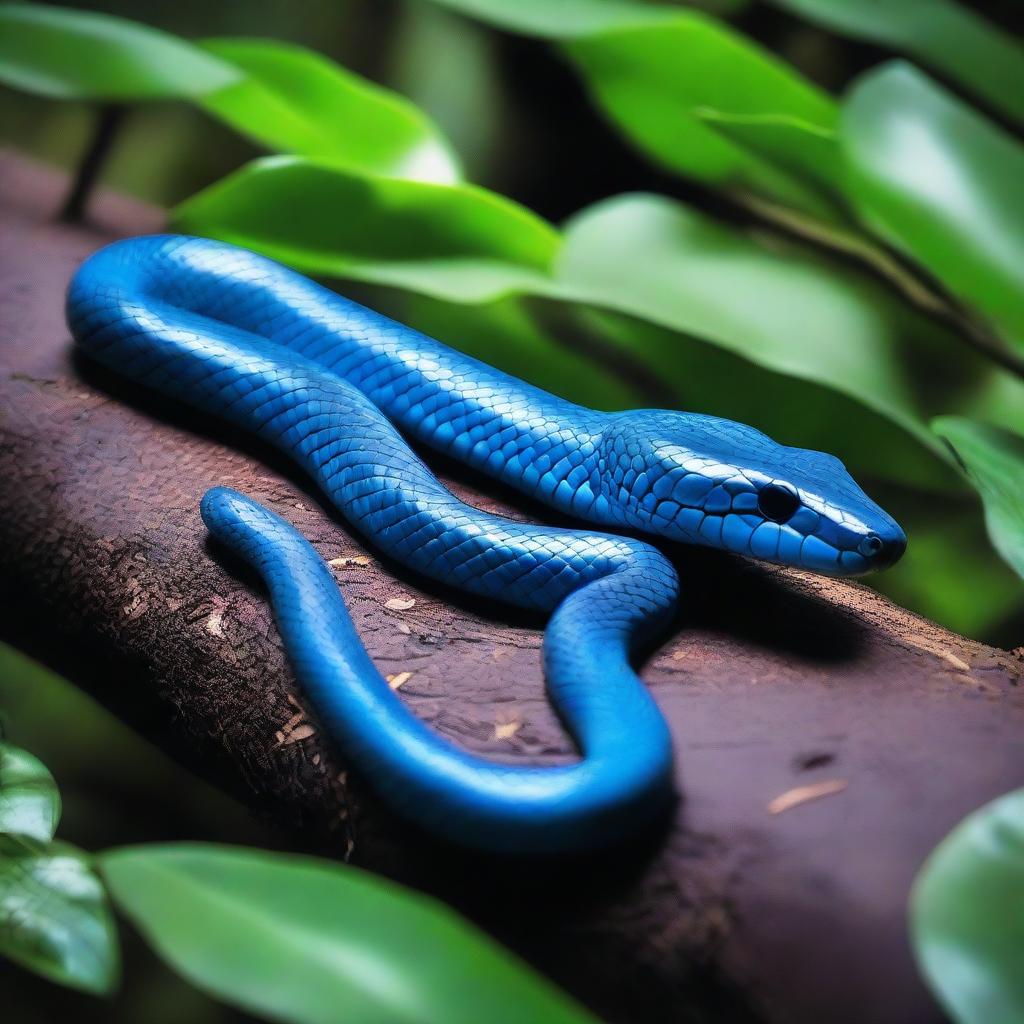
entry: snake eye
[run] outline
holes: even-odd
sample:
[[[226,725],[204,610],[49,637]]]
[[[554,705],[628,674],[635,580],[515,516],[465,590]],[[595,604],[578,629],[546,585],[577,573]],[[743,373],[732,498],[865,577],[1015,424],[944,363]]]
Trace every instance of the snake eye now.
[[[800,499],[792,488],[779,484],[769,484],[761,489],[758,496],[758,511],[767,519],[777,523],[786,523],[800,507]]]

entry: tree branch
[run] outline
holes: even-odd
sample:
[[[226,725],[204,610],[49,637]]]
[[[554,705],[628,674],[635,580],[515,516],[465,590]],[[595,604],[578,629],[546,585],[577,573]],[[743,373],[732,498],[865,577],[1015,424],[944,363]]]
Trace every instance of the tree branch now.
[[[542,694],[539,622],[431,590],[379,560],[324,511],[320,499],[266,451],[72,360],[62,312],[64,285],[82,257],[110,237],[81,227],[43,226],[59,197],[62,180],[9,157],[0,160],[0,302],[0,575],[7,635],[85,685],[179,757],[296,833],[309,848],[333,852],[445,897],[613,1022],[715,1021],[916,1024],[942,1020],[911,964],[903,922],[908,888],[925,855],[965,813],[1021,782],[1022,658],[960,638],[896,607],[864,587],[694,551],[678,553],[686,600],[675,631],[643,671],[675,734],[681,802],[665,828],[610,853],[570,864],[519,863],[452,850],[396,822],[324,738],[293,682],[263,593],[207,545],[197,509],[202,493],[216,483],[238,488],[290,518],[329,560],[369,651],[385,673],[407,675],[399,691],[419,716],[458,744],[515,763],[564,761],[573,751]],[[155,214],[100,196],[96,212],[123,232],[153,229]],[[503,501],[456,482],[456,490],[487,508],[503,509]],[[414,598],[410,608],[388,609],[391,598]]]

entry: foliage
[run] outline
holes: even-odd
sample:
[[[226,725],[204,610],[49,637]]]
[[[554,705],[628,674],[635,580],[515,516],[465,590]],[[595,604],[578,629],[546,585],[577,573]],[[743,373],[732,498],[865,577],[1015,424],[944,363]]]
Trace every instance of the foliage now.
[[[379,174],[413,180],[453,183],[462,177],[455,154],[435,126],[416,107],[391,92],[375,86],[326,59],[301,47],[263,40],[222,38],[206,40],[202,49],[223,59],[239,78],[227,86],[204,93],[200,101],[203,108],[237,130],[274,149],[319,158]]]
[[[60,815],[60,797],[55,783],[49,771],[38,759],[14,746],[0,741],[0,833],[16,835],[47,843],[54,835]]]
[[[322,860],[196,843],[119,849],[102,854],[99,861],[115,900],[167,961],[197,985],[264,1017],[310,1024],[332,1024],[338,1019],[454,1023],[544,1021],[553,1024],[584,1024],[592,1018],[507,953],[441,905],[374,876]]]
[[[269,1019],[308,1024],[328,1024],[342,1016],[386,1022],[544,1021],[584,1024],[595,1019],[516,959],[438,903],[356,870],[325,860],[208,844],[146,844],[106,851],[95,858],[107,886],[93,869],[94,859],[53,837],[61,804],[52,776],[35,757],[8,744],[0,744],[0,953],[52,980],[98,994],[110,994],[118,982],[119,954],[110,898],[139,928],[168,963],[210,994]]]
[[[911,932],[917,958],[926,977],[957,1024],[1014,1024],[1024,1018],[1024,790],[1017,790],[988,804],[968,816],[931,854],[916,880],[911,901]]]
[[[533,0],[434,0],[498,27],[551,40],[581,76],[598,106],[630,143],[660,167],[715,189],[757,218],[745,231],[657,195],[624,195],[581,210],[559,231],[513,201],[463,180],[458,161],[439,129],[410,102],[301,47],[269,40],[209,39],[196,46],[127,21],[26,5],[0,7],[0,23],[27,35],[31,46],[0,42],[0,79],[29,90],[95,100],[177,96],[282,155],[257,159],[176,206],[172,226],[255,248],[313,274],[365,282],[404,294],[406,315],[443,313],[444,335],[483,357],[588,404],[620,406],[650,402],[640,379],[660,381],[659,400],[754,422],[788,442],[832,449],[904,520],[912,542],[907,557],[876,585],[961,629],[982,630],[1021,606],[1021,592],[980,539],[981,518],[959,507],[963,478],[929,421],[957,415],[1024,432],[1021,245],[1024,206],[1015,183],[1024,168],[1020,144],[910,66],[899,61],[870,70],[837,100],[724,22],[697,11],[620,0],[580,0],[554,5]],[[987,58],[998,77],[1020,55],[983,24],[970,55],[951,55],[950,32],[960,9],[943,4],[943,30],[928,34],[925,7],[913,3],[877,20],[872,30],[898,46],[915,36],[934,66],[959,69],[975,89]],[[778,0],[856,34],[863,17],[846,0]],[[747,385],[693,387],[704,363],[719,365],[707,345],[751,364],[736,371]],[[126,42],[149,58],[135,80],[121,56]],[[611,376],[602,360],[609,352],[633,372]],[[44,55],[66,24],[60,63]],[[785,417],[763,398],[769,384],[784,402]],[[166,61],[167,46],[188,49],[188,61]],[[493,347],[473,327],[486,322],[495,327]],[[566,354],[565,335],[594,341]],[[845,413],[829,417],[829,395]],[[106,66],[119,68],[113,93]]]
[[[1019,119],[1024,119],[1024,100],[1020,88],[1024,73],[1024,56],[1017,41],[968,8],[950,0],[900,0],[896,3],[867,4],[860,0],[768,0],[774,4],[826,27],[855,38],[872,41],[912,55],[961,84],[994,107]]]
[[[989,533],[996,548],[1004,558],[1020,575],[1024,575],[1024,439],[1021,435],[963,418],[946,417],[935,420],[934,429],[950,446],[967,474],[974,482],[984,503]]]
[[[239,79],[237,70],[175,37],[126,20],[95,13],[31,4],[11,4],[0,6],[0,79],[15,87],[59,99],[90,98],[104,100],[150,100],[199,96],[222,88]]]
[[[868,74],[850,93],[843,110],[841,140],[847,170],[845,188],[860,217],[879,236],[940,280],[950,293],[988,319],[1007,344],[1024,353],[1024,202],[1019,185],[1024,176],[1024,147],[912,68],[900,61]]]
[[[104,890],[83,853],[62,843],[41,843],[23,836],[0,834],[0,953],[54,981],[97,994],[109,993],[117,983],[118,959],[112,917]]]
[[[117,982],[118,960],[111,913],[103,888],[83,853],[66,844],[52,842],[60,814],[60,798],[52,776],[37,758],[7,743],[0,743],[0,952],[52,980],[93,993],[108,993]]]

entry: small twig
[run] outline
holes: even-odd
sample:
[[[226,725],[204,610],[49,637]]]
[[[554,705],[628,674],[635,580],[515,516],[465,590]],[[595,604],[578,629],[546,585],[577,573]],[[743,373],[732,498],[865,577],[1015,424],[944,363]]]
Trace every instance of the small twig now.
[[[828,248],[862,262],[897,289],[910,303],[927,315],[953,329],[972,347],[1011,373],[1024,378],[1024,359],[1009,349],[999,337],[962,307],[938,282],[929,276],[923,277],[918,268],[910,268],[893,252],[849,230],[827,224],[749,193],[735,193],[736,200],[759,216],[792,235]]]
[[[59,220],[69,223],[77,223],[82,221],[85,209],[101,170],[107,159],[123,119],[126,109],[122,104],[106,103],[99,108],[93,134],[81,158],[70,189],[58,216]]]

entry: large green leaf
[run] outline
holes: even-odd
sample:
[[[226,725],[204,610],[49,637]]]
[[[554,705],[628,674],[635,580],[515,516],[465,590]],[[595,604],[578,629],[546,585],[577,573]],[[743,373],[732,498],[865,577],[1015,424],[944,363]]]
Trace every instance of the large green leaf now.
[[[774,113],[744,114],[708,107],[700,107],[694,111],[703,123],[747,150],[820,186],[825,193],[837,192],[842,178],[842,164],[836,127],[817,124],[794,115]]]
[[[1017,1024],[1024,1019],[1024,788],[999,798],[968,816],[931,854],[917,878],[912,895],[910,922],[915,952],[924,975],[957,1024]]]
[[[63,98],[136,101],[175,98],[190,100],[234,129],[275,150],[319,157],[377,174],[417,180],[453,182],[461,177],[456,158],[441,134],[423,113],[402,97],[353,74],[323,56],[293,44],[255,39],[211,39],[199,46],[135,22],[112,16],[30,4],[0,4],[0,82],[42,95]]]
[[[331,862],[228,847],[179,844],[128,848],[102,854],[101,866],[115,900],[168,962],[200,988],[264,1017],[301,1024],[335,1024],[338,1020],[467,1024],[537,1021],[579,1024],[594,1019],[497,945],[438,903],[358,870]]]
[[[37,4],[0,4],[0,82],[45,96],[66,99],[132,100],[196,97],[239,81],[241,74],[232,66],[171,35],[125,19],[98,13]]]
[[[1024,608],[1024,591],[1019,578],[993,550],[974,494],[966,493],[937,494],[908,489],[897,481],[882,481],[879,486],[863,478],[869,492],[904,528],[910,541],[906,553],[895,566],[865,581],[901,605],[960,633],[979,638],[991,636],[994,629],[1003,637],[1010,623],[1019,620]],[[855,418],[849,429],[859,430],[860,424]]]
[[[558,246],[558,234],[551,226],[524,208],[493,193],[470,185],[447,186],[361,175],[322,161],[285,157],[256,160],[180,205],[172,214],[178,230],[213,236],[261,251],[309,273],[340,276],[399,286],[458,301],[483,301],[542,283]]]
[[[449,183],[461,177],[455,157],[436,127],[413,105],[396,94],[364,80],[317,53],[292,44],[267,40],[226,38],[205,40],[202,47],[245,73],[238,82],[202,96],[200,103],[205,109],[238,130],[280,151],[325,158],[366,171],[394,177]]]
[[[994,106],[1018,118],[1024,118],[1024,52],[1016,40],[965,6],[946,0],[901,0],[867,3],[862,0],[768,0],[773,3],[826,27],[855,38],[868,40],[909,53],[961,83]]]
[[[486,22],[496,27],[523,34],[557,39],[597,33],[629,26],[664,23],[678,15],[678,9],[670,6],[646,3],[640,0],[517,0],[513,4],[507,0],[432,0],[437,4]]]
[[[965,472],[980,494],[984,505],[987,527],[994,546],[1020,576],[1024,578],[1024,436],[983,423],[959,417],[943,417],[934,421],[933,428],[951,447]]]
[[[933,451],[940,450],[925,421],[913,367],[913,356],[933,340],[955,353],[948,340],[889,301],[883,292],[857,275],[800,255],[770,250],[669,199],[653,195],[621,196],[589,208],[570,222],[555,274],[562,287],[591,302],[704,338],[776,372],[826,385],[893,420]]]
[[[47,842],[52,838],[59,820],[61,805],[59,792],[52,776],[44,764],[31,754],[7,743],[0,742],[0,834],[10,834]]]
[[[720,24],[696,13],[682,13],[666,24],[621,29],[567,40],[565,45],[603,110],[632,142],[659,163],[676,172],[726,188],[760,193],[825,219],[836,219],[840,213],[819,191],[709,126],[700,115],[705,108],[743,116],[785,116],[828,129],[835,125],[836,111],[832,99],[767,52]]]
[[[110,993],[117,985],[119,962],[116,932],[103,887],[83,854],[64,844],[44,844],[22,838],[0,835],[0,953],[51,980],[93,993]]]
[[[868,74],[856,85],[842,105],[841,139],[848,170],[847,189],[862,218],[873,230],[935,275],[955,296],[987,317],[1003,334],[1024,348],[1024,148],[909,65],[896,62]]]
[[[442,4],[504,28],[559,40],[575,63],[599,105],[626,137],[656,162],[676,172],[723,187],[762,194],[826,220],[840,219],[840,209],[817,189],[745,146],[741,139],[730,138],[706,124],[699,114],[706,107],[731,115],[784,117],[812,124],[824,132],[834,127],[837,112],[831,98],[783,62],[720,22],[694,11],[602,0],[573,0],[564,4],[533,0],[511,5],[497,0],[439,0]]]

